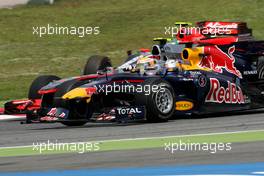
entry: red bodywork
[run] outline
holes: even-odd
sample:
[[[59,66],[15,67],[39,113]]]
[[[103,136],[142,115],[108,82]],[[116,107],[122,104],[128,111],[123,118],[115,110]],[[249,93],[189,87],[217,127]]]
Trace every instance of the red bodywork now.
[[[5,104],[5,108],[3,109],[5,114],[24,114],[28,111],[32,111],[37,110],[40,108],[41,103],[41,99],[35,99],[33,100],[16,100],[10,101],[6,103]]]
[[[252,30],[248,28],[247,27],[246,23],[240,22],[214,22],[206,21],[204,22],[199,22],[198,21],[197,26],[193,27],[184,26],[180,27],[179,31],[176,35],[176,39],[181,43],[192,43],[202,45],[224,45],[236,42],[241,38],[243,40],[249,40],[252,35]],[[244,35],[243,37],[239,37],[239,33]]]
[[[3,114],[4,112],[4,108],[0,108],[0,114]]]

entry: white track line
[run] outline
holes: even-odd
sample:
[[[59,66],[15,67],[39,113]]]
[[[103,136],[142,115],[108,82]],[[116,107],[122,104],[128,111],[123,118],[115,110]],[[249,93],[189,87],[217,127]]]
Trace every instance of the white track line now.
[[[26,118],[26,116],[24,115],[0,115],[0,121],[7,121],[18,120],[22,120]]]
[[[263,130],[253,130],[241,131],[223,132],[214,133],[198,134],[183,135],[167,136],[149,137],[139,138],[135,138],[119,139],[115,139],[94,141],[90,141],[91,143],[94,142],[94,143],[96,142],[100,143],[111,142],[125,141],[142,140],[159,139],[173,138],[182,137],[187,137],[204,136],[218,135],[229,134],[245,133],[252,132],[264,132],[264,128]],[[18,148],[22,148],[33,147],[33,145],[26,145],[22,146],[16,146],[0,147],[0,149]],[[80,141],[79,141],[77,142],[72,142],[64,143],[62,144],[79,143],[85,143]],[[86,140],[85,142],[87,142]]]

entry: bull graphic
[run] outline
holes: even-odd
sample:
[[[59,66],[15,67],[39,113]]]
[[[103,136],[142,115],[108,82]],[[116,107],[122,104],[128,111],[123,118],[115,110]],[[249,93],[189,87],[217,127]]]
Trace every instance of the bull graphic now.
[[[216,72],[221,73],[223,72],[223,68],[224,69],[228,72],[233,74],[239,77],[240,78],[242,78],[242,74],[241,73],[234,65],[235,61],[235,56],[234,58],[233,54],[235,50],[235,46],[231,46],[228,50],[228,53],[223,52],[220,48],[215,45],[213,46],[205,46],[204,49],[204,53],[205,55],[203,59],[201,60],[200,65],[201,67],[205,67],[210,68]]]

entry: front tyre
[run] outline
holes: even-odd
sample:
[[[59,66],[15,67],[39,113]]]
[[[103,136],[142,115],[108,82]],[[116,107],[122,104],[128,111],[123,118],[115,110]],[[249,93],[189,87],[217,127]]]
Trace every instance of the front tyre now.
[[[43,75],[38,77],[32,82],[32,83],[29,89],[28,96],[29,99],[40,99],[41,97],[41,95],[37,93],[41,88],[45,86],[51,82],[55,80],[57,80],[62,79],[58,77],[53,75]]]
[[[42,95],[37,92],[40,90],[40,89],[48,84],[53,81],[61,79],[61,78],[58,77],[53,75],[43,75],[39,76],[31,83],[28,94],[28,99],[33,100],[37,99],[41,99]],[[33,112],[32,111],[28,111],[27,113],[26,111],[26,120],[29,124],[32,120],[37,119],[37,115]]]
[[[258,59],[257,72],[258,70],[258,77],[261,81],[262,80],[264,79],[264,56],[260,56]]]
[[[149,95],[144,92],[136,98],[140,101],[139,104],[145,105],[147,111],[146,113],[146,117],[149,122],[161,122],[169,120],[173,115],[175,110],[175,95],[174,90],[170,84],[166,81],[162,79],[158,78],[149,78],[151,79],[147,79],[144,83],[143,86],[149,86],[150,90]]]

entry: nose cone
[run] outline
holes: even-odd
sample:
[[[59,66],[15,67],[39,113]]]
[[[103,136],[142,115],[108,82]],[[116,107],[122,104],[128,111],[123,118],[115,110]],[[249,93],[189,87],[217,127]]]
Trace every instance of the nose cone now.
[[[88,94],[85,88],[76,88],[72,90],[63,95],[62,99],[63,98],[64,99],[68,99],[83,98],[90,98],[91,96],[92,95]]]

